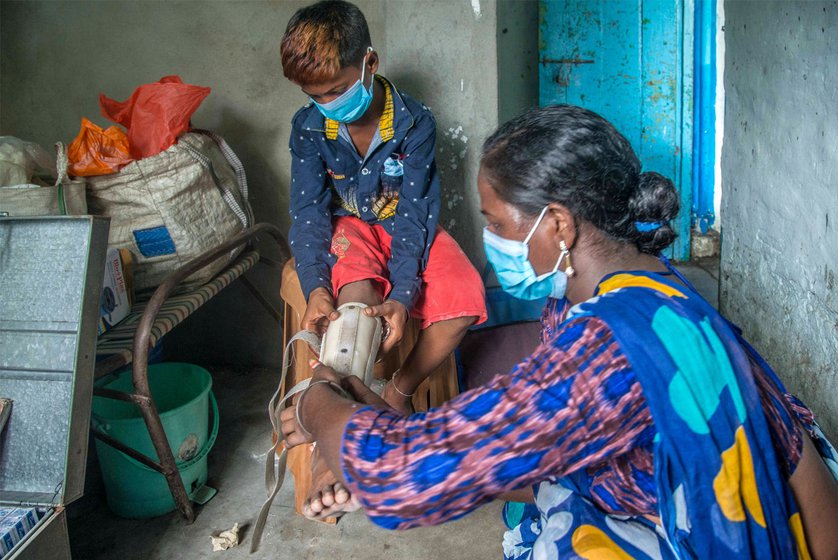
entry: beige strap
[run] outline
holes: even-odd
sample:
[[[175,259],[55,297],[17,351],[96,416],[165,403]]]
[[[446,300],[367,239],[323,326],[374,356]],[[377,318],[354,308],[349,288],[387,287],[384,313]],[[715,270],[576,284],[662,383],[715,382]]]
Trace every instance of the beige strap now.
[[[312,386],[321,382],[328,383],[345,397],[352,398],[336,384],[323,380],[312,384],[310,379],[306,379],[291,388],[283,398],[279,400],[279,395],[291,363],[294,357],[294,342],[301,340],[306,342],[316,351],[320,346],[320,340],[315,333],[308,331],[300,331],[291,338],[286,346],[280,380],[277,388],[268,405],[268,414],[273,430],[277,435],[277,441],[266,453],[265,480],[266,491],[268,495],[259,512],[252,536],[250,553],[255,552],[258,548],[272,503],[276,495],[282,487],[285,477],[287,464],[287,450],[284,446],[281,452],[277,456],[277,450],[284,440],[281,428],[280,414],[286,404],[290,404],[293,396],[307,390]]]

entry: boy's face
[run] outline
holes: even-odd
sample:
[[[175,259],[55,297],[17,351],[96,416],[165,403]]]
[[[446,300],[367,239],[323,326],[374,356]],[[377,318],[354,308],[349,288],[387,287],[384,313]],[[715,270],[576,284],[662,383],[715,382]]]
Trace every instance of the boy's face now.
[[[345,67],[335,74],[332,78],[318,82],[299,84],[303,93],[319,104],[326,104],[337,98],[345,92],[357,81],[361,78],[362,66],[358,65]],[[376,52],[372,51],[365,58],[366,68],[363,72],[364,76],[364,88],[368,88],[379,65],[379,60]]]

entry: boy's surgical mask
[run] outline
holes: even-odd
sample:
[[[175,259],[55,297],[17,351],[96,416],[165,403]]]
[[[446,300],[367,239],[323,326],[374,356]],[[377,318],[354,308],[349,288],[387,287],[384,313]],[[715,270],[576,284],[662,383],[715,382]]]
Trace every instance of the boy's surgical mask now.
[[[560,263],[565,257],[567,252],[563,250],[551,272],[537,276],[528,258],[528,244],[547,210],[545,207],[523,242],[506,239],[492,232],[486,226],[483,231],[484,250],[489,261],[492,265],[502,289],[514,297],[526,300],[537,300],[548,296],[560,299],[564,297],[567,283],[567,275],[558,269]]]
[[[371,81],[369,88],[364,88],[364,80],[367,57],[365,54],[362,64],[362,71],[361,78],[354,83],[353,85],[337,98],[325,104],[320,104],[312,100],[322,114],[327,118],[343,123],[350,123],[360,118],[366,111],[371,103],[372,97],[374,78]],[[373,50],[371,46],[367,48],[367,55]]]

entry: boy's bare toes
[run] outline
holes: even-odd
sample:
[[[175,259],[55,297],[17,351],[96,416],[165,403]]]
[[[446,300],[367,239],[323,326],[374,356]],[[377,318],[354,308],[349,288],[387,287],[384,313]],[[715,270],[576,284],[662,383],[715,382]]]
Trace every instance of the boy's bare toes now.
[[[340,482],[336,482],[333,486],[334,494],[334,504],[339,505],[345,504],[350,501],[351,495],[347,488]]]
[[[320,500],[324,509],[333,506],[335,503],[335,493],[332,485],[326,485],[321,489],[321,493]]]

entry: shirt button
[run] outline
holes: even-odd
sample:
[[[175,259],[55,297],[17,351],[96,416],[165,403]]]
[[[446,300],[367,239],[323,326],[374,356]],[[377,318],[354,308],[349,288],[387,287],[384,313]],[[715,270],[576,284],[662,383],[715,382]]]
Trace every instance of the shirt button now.
[[[368,210],[368,207],[364,206],[363,208],[362,206],[362,211],[365,212],[369,211]]]
[[[361,171],[362,174],[364,175],[368,175],[370,172],[371,171],[367,168],[363,168]]]

